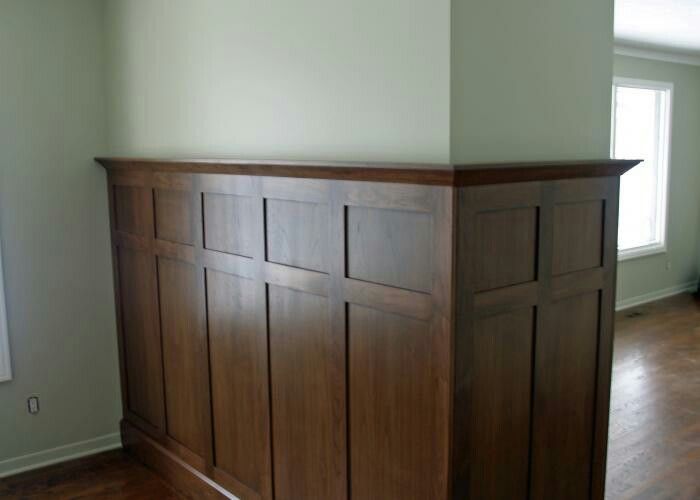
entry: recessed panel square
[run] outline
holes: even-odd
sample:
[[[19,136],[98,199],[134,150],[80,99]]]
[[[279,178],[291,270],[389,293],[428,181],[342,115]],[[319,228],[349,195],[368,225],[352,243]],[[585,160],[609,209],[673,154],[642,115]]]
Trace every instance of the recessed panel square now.
[[[431,292],[432,286],[433,254],[432,219],[429,213],[352,206],[347,208],[346,247],[347,245],[347,277],[422,292]]]
[[[284,200],[268,199],[266,203],[266,239],[267,261],[310,270],[328,272],[328,239],[329,235],[328,220],[328,206],[324,204]]]
[[[577,271],[599,267],[602,265],[603,217],[603,200],[597,200],[557,205],[554,209],[553,258],[552,266],[554,275],[559,275]]]
[[[481,213],[477,214],[474,233],[476,253],[475,258],[475,279],[477,291],[489,290],[536,280],[537,236],[537,224],[538,210],[535,206]]]
[[[148,215],[150,214],[149,205],[151,202],[150,190],[145,188],[129,186],[114,186],[114,200],[115,222],[116,229],[123,232],[146,237],[152,229]]]
[[[157,189],[155,192],[155,205],[156,237],[163,240],[190,245],[193,244],[192,196],[190,192],[186,191]]]
[[[245,196],[205,193],[203,197],[204,217],[204,244],[205,248],[216,251],[239,255],[248,257],[252,257],[253,251],[254,229],[253,224],[253,203],[252,198]]]

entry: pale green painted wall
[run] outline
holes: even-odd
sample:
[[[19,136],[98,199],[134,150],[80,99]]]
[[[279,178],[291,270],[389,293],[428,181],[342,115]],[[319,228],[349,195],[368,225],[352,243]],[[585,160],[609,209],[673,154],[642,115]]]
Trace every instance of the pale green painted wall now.
[[[609,157],[609,140],[613,37],[613,0],[490,0],[479,1],[453,0],[452,34],[452,159],[456,162],[601,158]]]
[[[614,72],[616,76],[672,82],[674,86],[670,177],[668,235],[668,253],[622,262],[618,269],[618,300],[623,300],[681,285],[697,279],[700,263],[700,67],[621,56],[615,56]],[[672,269],[666,269],[669,262]]]
[[[115,330],[104,174],[90,159],[105,149],[104,104],[101,31],[102,2],[93,0],[0,0],[0,224],[14,380],[0,384],[0,460],[117,432],[120,407]],[[26,410],[26,397],[37,393],[41,399],[41,414],[31,417]]]
[[[245,157],[428,161],[449,161],[449,64],[450,57],[449,0],[288,0],[263,1],[231,0],[109,0],[107,16],[110,46],[109,136],[113,153],[153,155],[235,155]]]

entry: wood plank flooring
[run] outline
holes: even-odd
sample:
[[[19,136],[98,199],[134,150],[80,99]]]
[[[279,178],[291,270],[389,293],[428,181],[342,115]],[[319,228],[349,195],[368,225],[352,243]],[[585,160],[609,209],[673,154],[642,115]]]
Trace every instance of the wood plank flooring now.
[[[89,499],[132,500],[172,500],[184,498],[179,495],[153,472],[131,458],[121,450],[117,450],[25,473],[0,480],[0,500],[31,500],[58,499],[85,500]]]
[[[628,500],[700,499],[700,301],[686,294],[617,314],[607,485],[607,500]],[[182,498],[155,474],[119,450],[0,480],[0,498],[4,500],[75,499],[151,499],[167,500]]]
[[[611,500],[632,499],[638,500],[651,499],[700,499],[700,302],[687,293],[654,303],[618,313],[617,319],[613,375],[606,497]]]

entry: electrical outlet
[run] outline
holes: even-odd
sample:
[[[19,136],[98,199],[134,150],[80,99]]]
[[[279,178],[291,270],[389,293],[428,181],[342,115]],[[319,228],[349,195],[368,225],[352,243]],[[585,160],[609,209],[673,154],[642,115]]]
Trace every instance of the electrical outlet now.
[[[666,270],[670,270],[669,271],[672,269],[672,265],[671,261],[667,261],[666,264]]]
[[[33,396],[28,398],[27,402],[28,412],[33,415],[38,414],[40,410],[39,403],[39,397],[37,396]]]

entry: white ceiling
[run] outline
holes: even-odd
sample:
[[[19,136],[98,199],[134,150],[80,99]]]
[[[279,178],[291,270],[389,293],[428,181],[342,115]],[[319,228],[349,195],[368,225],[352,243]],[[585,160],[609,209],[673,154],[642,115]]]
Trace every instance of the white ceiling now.
[[[692,55],[700,55],[700,0],[615,0],[615,37],[617,42],[622,44],[677,51]]]

